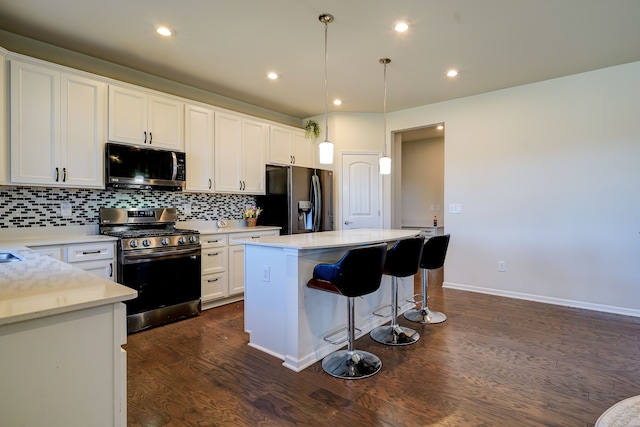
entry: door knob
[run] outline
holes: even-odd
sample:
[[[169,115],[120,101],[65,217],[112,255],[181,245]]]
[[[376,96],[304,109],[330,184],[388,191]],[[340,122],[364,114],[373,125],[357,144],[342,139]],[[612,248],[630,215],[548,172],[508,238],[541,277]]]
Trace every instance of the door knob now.
[[[348,220],[343,223],[346,225],[348,225],[354,222],[350,221],[348,221]]]

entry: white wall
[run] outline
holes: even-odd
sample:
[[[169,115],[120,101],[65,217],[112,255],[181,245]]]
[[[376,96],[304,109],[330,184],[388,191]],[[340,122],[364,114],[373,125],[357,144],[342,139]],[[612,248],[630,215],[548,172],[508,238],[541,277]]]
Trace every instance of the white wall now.
[[[452,235],[445,271],[445,286],[467,289],[640,316],[640,121],[640,62],[581,74],[388,114],[388,130],[398,131],[440,122],[445,122],[445,230]],[[462,203],[462,214],[449,214],[447,208],[450,203]],[[506,261],[507,272],[497,272],[498,260]]]
[[[402,195],[400,208],[401,225],[426,227],[433,225],[433,218],[436,217],[439,225],[444,225],[444,182],[444,138],[440,137],[423,140],[401,142],[402,148],[401,191]]]

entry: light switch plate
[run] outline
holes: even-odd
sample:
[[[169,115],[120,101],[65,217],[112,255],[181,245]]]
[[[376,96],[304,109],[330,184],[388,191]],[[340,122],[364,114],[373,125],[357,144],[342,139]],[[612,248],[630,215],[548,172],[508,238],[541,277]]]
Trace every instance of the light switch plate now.
[[[462,205],[460,204],[449,204],[449,213],[454,214],[461,214],[462,212]]]

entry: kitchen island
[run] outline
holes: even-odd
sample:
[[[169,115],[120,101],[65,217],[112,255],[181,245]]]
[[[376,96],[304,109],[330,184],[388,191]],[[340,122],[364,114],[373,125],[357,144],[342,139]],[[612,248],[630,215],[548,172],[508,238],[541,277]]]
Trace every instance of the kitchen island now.
[[[332,341],[338,340],[346,334],[338,332],[347,325],[347,297],[311,289],[306,286],[317,263],[334,263],[350,248],[371,244],[386,242],[391,245],[398,240],[415,236],[420,231],[412,230],[380,229],[357,229],[278,236],[269,236],[245,242],[245,330],[249,335],[249,345],[283,360],[283,366],[298,372],[346,344],[332,344],[323,338],[333,333]],[[384,275],[379,290],[356,300],[355,308],[355,326],[361,330],[360,336],[389,321],[390,317],[375,316],[371,312],[391,303],[391,279]],[[404,302],[414,294],[413,276],[398,279],[399,314],[415,305]]]
[[[0,242],[0,251],[8,262],[0,262],[0,376],[2,383],[0,390],[0,425],[50,426],[126,426],[126,352],[121,346],[126,343],[126,310],[123,301],[135,298],[136,291],[19,245]]]

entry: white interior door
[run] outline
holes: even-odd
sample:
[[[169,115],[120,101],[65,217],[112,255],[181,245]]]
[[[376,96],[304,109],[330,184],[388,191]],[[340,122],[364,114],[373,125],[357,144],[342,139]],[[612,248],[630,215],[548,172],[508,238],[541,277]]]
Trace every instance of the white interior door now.
[[[342,171],[341,175],[342,183],[342,196],[341,207],[342,229],[367,228],[381,228],[381,212],[380,175],[378,171],[378,154],[344,153],[342,157]]]

